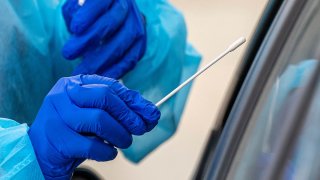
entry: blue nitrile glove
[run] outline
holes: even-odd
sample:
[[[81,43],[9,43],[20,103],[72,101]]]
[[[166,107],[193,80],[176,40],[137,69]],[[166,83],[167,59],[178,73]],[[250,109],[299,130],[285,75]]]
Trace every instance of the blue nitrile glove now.
[[[128,148],[132,142],[132,135],[141,135],[151,130],[157,124],[160,114],[156,106],[142,97],[138,92],[130,90],[125,87],[117,81],[112,79],[95,75],[79,75],[60,79],[46,97],[33,124],[28,132],[43,174],[47,178],[58,178],[65,179],[70,178],[74,169],[86,159],[92,159],[98,161],[106,161],[114,159],[117,155],[117,151],[115,147],[122,148]]]
[[[67,26],[71,34],[71,37],[64,46],[62,52],[64,57],[71,60],[79,57],[83,58],[81,63],[75,70],[73,74],[97,74],[117,79],[121,77],[127,72],[132,69],[144,54],[146,47],[146,39],[145,24],[143,16],[139,11],[134,0],[87,0],[82,6],[78,5],[78,0],[68,0],[64,5],[62,9],[64,18]]]

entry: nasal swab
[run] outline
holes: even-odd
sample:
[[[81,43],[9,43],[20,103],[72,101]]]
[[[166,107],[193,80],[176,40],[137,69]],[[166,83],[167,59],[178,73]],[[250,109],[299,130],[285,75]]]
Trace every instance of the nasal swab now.
[[[226,50],[213,60],[207,65],[193,75],[188,79],[185,81],[171,92],[162,99],[156,103],[156,106],[159,107],[165,102],[179,91],[186,85],[208,69],[217,62],[229,53],[233,51],[239,47],[246,42],[246,39],[243,37],[241,37],[230,45]]]

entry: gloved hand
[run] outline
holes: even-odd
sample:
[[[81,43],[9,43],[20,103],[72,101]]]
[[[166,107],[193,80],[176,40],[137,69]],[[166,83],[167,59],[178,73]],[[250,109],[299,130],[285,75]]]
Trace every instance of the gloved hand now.
[[[127,72],[133,68],[142,57],[146,48],[146,36],[144,19],[137,7],[134,0],[86,0],[82,7],[78,4],[78,0],[67,0],[62,9],[63,15],[67,26],[71,34],[71,37],[63,47],[62,53],[65,58],[71,60],[82,56],[82,62],[75,70],[73,74],[97,74],[117,79],[121,77]]]
[[[132,142],[132,135],[141,135],[151,130],[157,124],[160,114],[156,106],[142,97],[138,92],[130,90],[125,87],[117,81],[112,79],[95,75],[79,75],[60,79],[46,97],[34,122],[28,132],[30,138],[43,174],[47,179],[54,178],[66,179],[71,177],[72,173],[76,167],[86,159],[92,159],[98,161],[106,161],[114,159],[117,154],[116,148],[128,148]]]

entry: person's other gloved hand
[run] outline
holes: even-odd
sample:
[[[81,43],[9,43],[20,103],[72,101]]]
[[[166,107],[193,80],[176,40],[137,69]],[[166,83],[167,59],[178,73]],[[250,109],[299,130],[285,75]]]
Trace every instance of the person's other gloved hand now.
[[[40,166],[43,173],[46,179],[55,178],[65,179],[70,178],[74,169],[86,159],[92,159],[98,161],[106,161],[114,159],[117,154],[116,148],[128,148],[132,142],[132,135],[141,135],[151,130],[157,123],[160,117],[160,113],[155,105],[143,98],[138,92],[130,90],[125,87],[117,81],[112,79],[95,75],[79,75],[60,79],[46,97],[42,105],[34,122],[28,132]]]
[[[67,26],[71,34],[71,38],[66,43],[63,48],[62,53],[65,58],[71,60],[82,56],[82,61],[72,74],[97,74],[117,79],[121,77],[127,72],[133,68],[142,57],[146,48],[146,39],[145,22],[143,16],[139,11],[134,0],[86,0],[82,7],[78,4],[78,0],[67,0],[62,9],[63,15]]]

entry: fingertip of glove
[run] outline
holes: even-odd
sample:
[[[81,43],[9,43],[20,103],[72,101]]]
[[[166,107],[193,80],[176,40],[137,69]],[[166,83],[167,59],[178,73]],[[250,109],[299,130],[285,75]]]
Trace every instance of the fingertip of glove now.
[[[151,104],[147,104],[144,109],[145,109],[145,110],[147,117],[146,116],[147,120],[148,120],[152,122],[152,123],[158,121],[160,119],[161,113],[155,105]]]
[[[63,57],[68,60],[72,60],[76,58],[73,53],[70,49],[71,45],[70,47],[69,43],[66,43],[62,49],[61,52]]]
[[[156,125],[157,127],[158,121],[155,122],[147,124],[147,127],[146,132],[150,132],[151,130],[155,128]]]
[[[123,140],[121,145],[118,146],[118,148],[125,149],[129,148],[133,142],[133,140],[132,135],[128,136],[131,137]]]
[[[146,131],[145,127],[142,131],[142,129],[138,129],[138,128],[134,130],[132,130],[132,134],[138,136],[139,136],[143,135]]]
[[[149,104],[145,106],[144,110],[145,112],[143,118],[146,123],[146,128],[145,132],[149,132],[157,125],[161,115],[161,113],[156,106],[152,104]]]
[[[110,154],[110,160],[114,160],[116,157],[118,153],[117,149],[115,148],[113,148],[113,150]]]
[[[118,154],[118,150],[117,149],[113,147],[114,148],[112,148],[107,151],[109,153],[105,153],[105,155],[100,157],[100,158],[93,159],[95,160],[99,162],[99,161],[101,162],[106,161],[110,161],[115,159]]]
[[[142,135],[146,132],[146,126],[143,121],[139,118],[140,119],[136,118],[132,118],[135,120],[131,121],[131,124],[128,124],[129,130],[133,135],[141,136]]]

